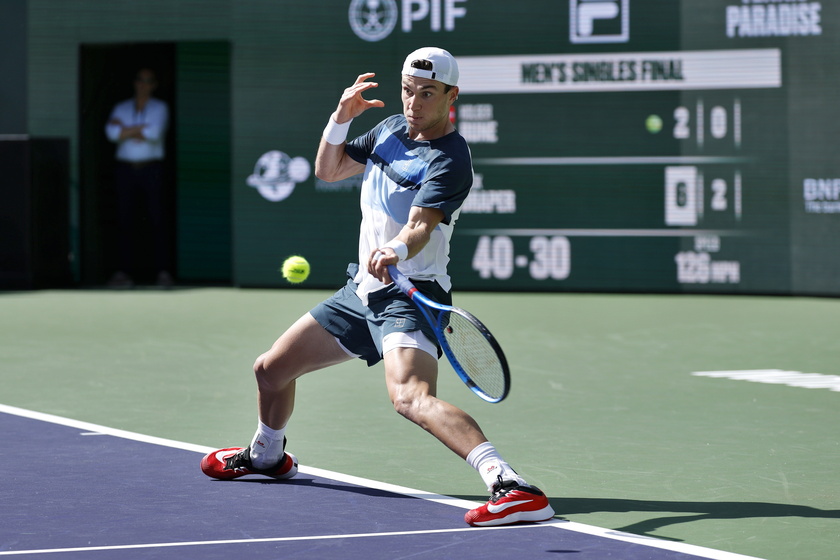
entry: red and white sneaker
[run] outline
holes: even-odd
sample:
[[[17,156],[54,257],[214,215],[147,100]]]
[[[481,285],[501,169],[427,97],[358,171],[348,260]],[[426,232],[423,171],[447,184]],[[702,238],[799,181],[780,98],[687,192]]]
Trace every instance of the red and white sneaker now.
[[[243,448],[237,447],[217,450],[210,453],[203,457],[201,461],[201,469],[203,473],[210,477],[223,480],[232,479],[251,474],[258,474],[267,476],[277,479],[288,479],[294,477],[298,471],[298,462],[296,457],[289,453],[285,453],[278,466],[267,469],[258,469],[253,466],[250,459],[250,447]]]
[[[465,521],[469,524],[475,526],[493,526],[527,522],[534,522],[545,521],[552,518],[555,513],[544,493],[536,487],[519,484],[515,481],[504,481],[500,479],[493,487],[493,493],[489,501],[484,505],[469,511],[465,515]]]

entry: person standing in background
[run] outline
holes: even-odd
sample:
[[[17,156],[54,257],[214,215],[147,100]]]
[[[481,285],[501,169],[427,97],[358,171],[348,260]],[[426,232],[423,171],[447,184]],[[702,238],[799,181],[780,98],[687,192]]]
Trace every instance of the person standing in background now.
[[[162,287],[172,286],[169,226],[167,219],[164,173],[165,139],[169,118],[169,108],[165,101],[152,97],[157,85],[155,73],[150,69],[144,68],[138,71],[134,81],[135,96],[117,104],[112,111],[105,128],[107,139],[117,144],[115,178],[118,226],[119,268],[109,281],[110,287],[130,287],[135,284],[132,275],[136,273],[135,250],[136,243],[135,206],[143,203],[146,215],[150,222],[154,239],[155,264],[157,269],[157,284]]]

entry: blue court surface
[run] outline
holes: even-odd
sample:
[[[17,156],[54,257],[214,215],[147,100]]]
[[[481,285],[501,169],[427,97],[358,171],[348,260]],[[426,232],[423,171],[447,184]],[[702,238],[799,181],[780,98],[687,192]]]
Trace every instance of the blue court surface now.
[[[696,558],[743,559],[748,557],[714,550],[605,530],[558,519],[545,523],[496,528],[471,528],[463,522],[464,511],[475,503],[305,467],[290,481],[275,481],[261,477],[246,477],[232,481],[215,481],[204,476],[199,469],[200,457],[210,449],[0,405],[0,445],[6,450],[0,519],[0,557],[75,559],[185,559],[273,558],[318,559],[572,558],[576,560],[609,558],[663,560]]]

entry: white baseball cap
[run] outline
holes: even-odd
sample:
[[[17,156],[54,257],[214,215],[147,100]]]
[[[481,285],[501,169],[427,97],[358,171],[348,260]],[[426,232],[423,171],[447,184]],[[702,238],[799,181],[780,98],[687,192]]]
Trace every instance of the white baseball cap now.
[[[409,54],[406,58],[402,70],[402,74],[439,81],[447,85],[453,86],[457,85],[459,74],[458,66],[454,57],[446,50],[435,47],[422,47]]]

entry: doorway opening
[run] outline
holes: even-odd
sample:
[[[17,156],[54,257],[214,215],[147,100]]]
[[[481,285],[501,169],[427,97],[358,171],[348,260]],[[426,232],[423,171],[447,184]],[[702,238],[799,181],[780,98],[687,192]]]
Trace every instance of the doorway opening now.
[[[79,71],[79,216],[79,276],[83,285],[103,285],[119,267],[118,219],[114,181],[116,145],[105,137],[105,125],[115,104],[134,96],[133,83],[139,69],[150,68],[156,73],[158,85],[153,95],[169,105],[169,125],[165,141],[164,178],[165,183],[164,212],[169,242],[168,253],[172,256],[171,270],[179,284],[230,284],[232,277],[231,206],[230,43],[222,41],[208,42],[101,44],[81,45]],[[157,272],[151,223],[138,200],[135,224],[135,279],[138,284],[154,283]]]

